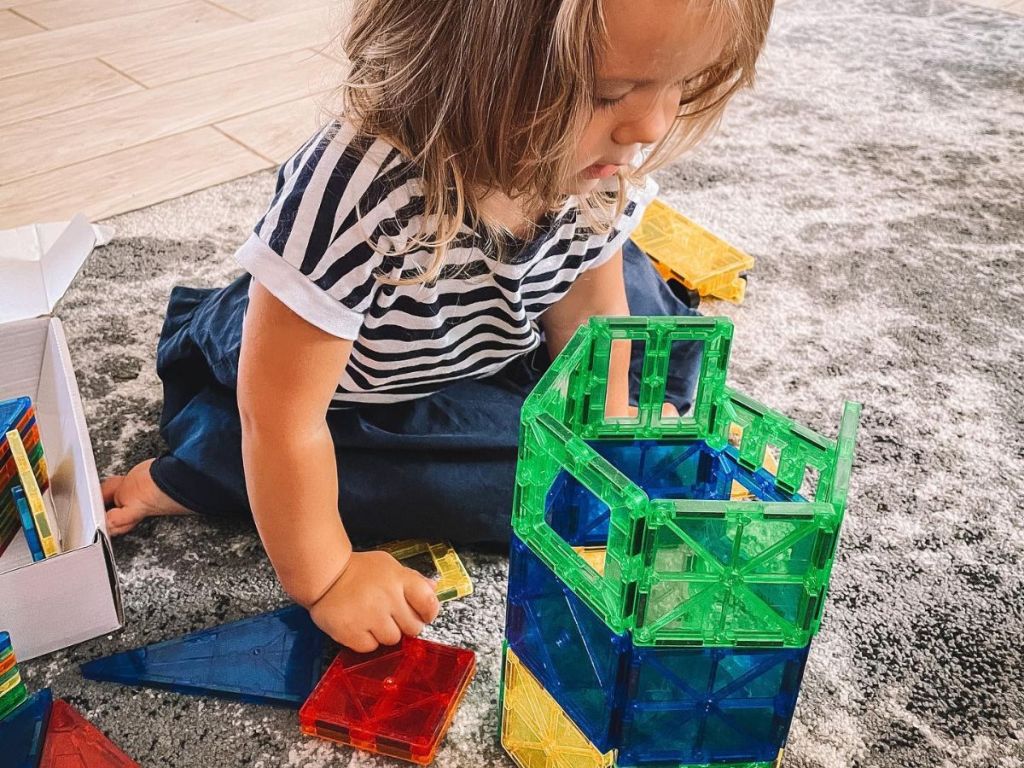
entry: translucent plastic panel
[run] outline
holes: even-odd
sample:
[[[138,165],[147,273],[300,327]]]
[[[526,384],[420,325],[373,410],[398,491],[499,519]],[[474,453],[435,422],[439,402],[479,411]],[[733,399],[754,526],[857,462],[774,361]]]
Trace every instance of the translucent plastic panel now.
[[[635,648],[633,653],[619,755],[619,765],[677,765],[774,760],[786,742],[809,649],[762,650],[726,649]]]
[[[520,768],[611,768],[614,758],[614,751],[602,753],[590,742],[569,716],[515,655],[514,651],[506,648],[503,674],[501,740],[502,745]]]
[[[615,721],[619,710],[618,696],[624,689],[624,677],[630,646],[628,636],[614,634],[519,538],[514,537],[511,548],[506,636],[509,647],[567,713],[596,748],[603,753],[613,746]]]
[[[640,645],[774,646],[803,647],[817,630],[842,516],[827,504],[680,502],[657,502],[643,547],[645,567],[639,588],[633,641]]]

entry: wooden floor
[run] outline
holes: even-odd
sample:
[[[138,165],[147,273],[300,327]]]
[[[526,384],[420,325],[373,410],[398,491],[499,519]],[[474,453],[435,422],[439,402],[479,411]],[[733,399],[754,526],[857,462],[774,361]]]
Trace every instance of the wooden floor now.
[[[253,0],[45,0],[24,3],[0,1],[0,229],[36,221],[65,219],[81,210],[94,220],[155,203],[280,164],[318,126],[319,108],[344,70],[339,47],[331,35],[343,22],[338,0]]]
[[[319,108],[345,68],[335,36],[344,24],[344,0],[0,0],[0,229],[37,221],[65,219],[80,211],[95,220],[143,207],[277,165],[319,126]],[[1024,15],[1024,0],[968,0],[973,3]]]

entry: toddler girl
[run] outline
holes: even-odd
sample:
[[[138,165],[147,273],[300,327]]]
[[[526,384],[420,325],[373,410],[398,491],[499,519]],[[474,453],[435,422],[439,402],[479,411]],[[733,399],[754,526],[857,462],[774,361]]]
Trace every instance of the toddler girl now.
[[[104,483],[110,532],[121,534],[149,515],[252,515],[283,587],[337,641],[361,652],[419,633],[439,609],[430,582],[383,552],[353,552],[351,539],[444,538],[464,543],[508,542],[520,406],[550,361],[590,316],[692,314],[628,238],[657,189],[647,172],[694,144],[717,119],[730,95],[751,82],[770,19],[773,0],[359,0],[344,44],[351,71],[340,93],[343,109],[281,166],[271,203],[235,256],[246,272],[223,290],[173,289],[158,349],[157,367],[166,394],[160,427],[168,452]],[[672,362],[669,400],[682,413],[690,406],[699,359],[696,347]],[[614,354],[609,408],[628,409],[629,355]]]

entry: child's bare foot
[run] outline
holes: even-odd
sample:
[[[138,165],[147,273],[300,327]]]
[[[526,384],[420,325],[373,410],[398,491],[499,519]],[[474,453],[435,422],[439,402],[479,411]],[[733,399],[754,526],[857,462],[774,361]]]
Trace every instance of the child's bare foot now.
[[[177,503],[158,488],[150,474],[150,466],[154,460],[150,459],[136,465],[126,475],[107,478],[101,484],[103,499],[107,510],[106,517],[108,533],[112,536],[117,536],[128,532],[146,517],[155,516],[192,514],[192,511]]]

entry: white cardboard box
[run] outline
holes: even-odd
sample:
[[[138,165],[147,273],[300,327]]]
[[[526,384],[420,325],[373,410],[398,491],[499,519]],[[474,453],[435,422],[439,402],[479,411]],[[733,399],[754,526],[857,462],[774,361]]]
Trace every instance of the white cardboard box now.
[[[93,226],[81,215],[68,223],[35,225],[0,232],[0,400],[23,395],[32,396],[50,475],[53,507],[62,541],[62,554],[0,573],[0,630],[9,630],[17,658],[27,660],[118,629],[123,623],[121,596],[109,540],[98,477],[75,374],[60,320],[49,315],[95,245],[109,241],[110,231]]]

